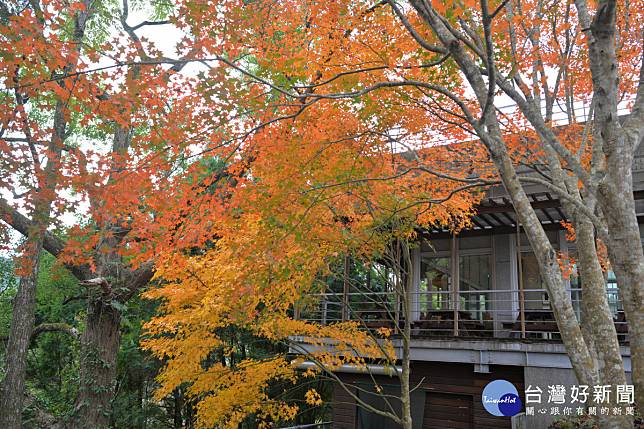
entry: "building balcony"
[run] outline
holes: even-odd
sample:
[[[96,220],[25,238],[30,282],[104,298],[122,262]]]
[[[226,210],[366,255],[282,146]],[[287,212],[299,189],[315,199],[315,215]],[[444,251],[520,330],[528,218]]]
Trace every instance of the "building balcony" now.
[[[416,292],[412,293],[412,336],[418,339],[444,339],[448,337],[468,339],[530,340],[559,342],[561,339],[546,289],[523,289],[519,290],[479,290]],[[405,319],[400,297],[394,292],[369,292],[328,293],[314,294],[309,297],[309,304],[300,311],[298,318],[325,325],[346,321],[356,321],[366,329],[390,328],[393,338],[397,333],[397,326],[401,328]],[[616,288],[607,288],[607,296],[612,312],[618,338],[621,343],[628,343],[628,328]],[[580,321],[582,309],[581,288],[568,288],[572,304]]]

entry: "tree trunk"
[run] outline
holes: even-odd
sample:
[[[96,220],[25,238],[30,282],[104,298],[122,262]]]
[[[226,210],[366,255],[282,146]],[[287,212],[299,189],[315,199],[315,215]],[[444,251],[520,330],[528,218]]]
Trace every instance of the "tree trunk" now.
[[[404,314],[402,342],[402,363],[401,386],[401,401],[402,413],[401,417],[403,429],[412,429],[411,402],[410,369],[410,353],[412,305],[413,293],[413,277],[412,266],[409,248],[407,242],[401,243],[403,258],[404,269],[401,283],[403,287],[403,312]]]
[[[24,399],[25,377],[27,362],[27,353],[34,328],[35,319],[36,291],[40,259],[41,243],[38,243],[29,259],[29,274],[20,278],[19,287],[14,301],[11,328],[6,350],[6,364],[7,372],[2,383],[2,396],[0,400],[0,427],[4,429],[19,429],[22,425],[22,411]]]
[[[97,299],[89,303],[88,314],[86,320],[86,327],[81,337],[80,386],[75,406],[75,412],[70,426],[74,429],[101,429],[109,427],[110,418],[117,362],[117,356],[120,344],[120,312],[109,303]]]
[[[626,378],[623,362],[611,311],[608,303],[604,276],[599,261],[595,246],[594,229],[592,223],[585,218],[576,221],[576,240],[580,271],[582,282],[583,303],[589,311],[585,311],[583,315],[583,324],[589,327],[592,333],[596,354],[596,359],[601,385],[611,385],[614,392],[616,385],[626,385]],[[633,428],[633,420],[628,416],[607,416],[601,415],[599,419],[602,428]],[[611,402],[610,406],[618,406],[615,393],[610,398]]]
[[[612,268],[616,275],[628,325],[632,368],[632,377],[636,392],[636,403],[644,404],[644,258],[632,193],[632,185],[622,183],[623,189],[613,186],[600,188],[600,197],[605,218],[607,222],[610,236],[607,245]]]
[[[35,319],[36,294],[40,257],[47,228],[50,224],[50,218],[51,206],[54,200],[62,148],[61,144],[65,131],[64,103],[58,102],[56,106],[54,117],[54,132],[49,147],[49,154],[47,166],[42,171],[38,164],[33,165],[37,171],[43,174],[43,178],[38,182],[41,189],[34,194],[33,225],[26,231],[27,241],[25,255],[29,257],[27,269],[29,274],[21,278],[18,292],[13,305],[13,315],[9,342],[6,357],[7,374],[3,383],[2,396],[0,408],[0,424],[5,423],[2,427],[13,428],[19,428],[23,425],[21,417],[25,382],[27,353],[34,327]]]
[[[180,390],[176,389],[173,394],[173,429],[181,429],[183,426],[182,410],[183,406],[182,396]]]
[[[487,148],[515,209],[519,221],[523,227],[539,264],[540,272],[550,296],[553,311],[561,336],[578,379],[583,384],[594,385],[599,378],[593,358],[585,342],[559,267],[556,254],[519,180],[510,156],[494,109],[483,108],[481,121],[470,120],[470,124],[474,127],[482,142]],[[488,85],[485,81],[477,63],[465,51],[463,45],[433,9],[430,2],[412,0],[411,4],[436,35],[438,39],[449,52],[471,86],[481,107],[488,107],[488,97],[494,93],[489,94]]]
[[[621,98],[619,87],[620,71],[616,41],[617,29],[617,1],[600,1],[591,20],[588,4],[583,0],[575,0],[582,28],[589,28],[587,40],[590,69],[592,75],[594,102],[596,106],[594,117],[594,136],[605,157],[602,170],[605,176],[598,185],[598,199],[608,227],[608,249],[610,261],[617,278],[629,328],[633,382],[636,390],[636,402],[641,405],[644,400],[644,254],[641,242],[633,193],[632,176],[633,153],[640,143],[641,132],[644,127],[641,123],[630,123],[632,133],[626,133],[625,128],[632,118],[638,119],[641,107],[636,105],[623,125],[618,113],[618,104]],[[641,66],[638,92],[642,90],[644,79],[644,69]],[[641,94],[637,95],[636,103],[641,103]]]
[[[553,312],[563,341],[574,370],[580,383],[588,385],[595,385],[598,381],[598,374],[593,357],[585,342],[569,295],[564,284],[562,273],[557,260],[556,254],[517,176],[508,154],[503,148],[495,148],[499,151],[491,155],[497,167],[506,189],[511,199],[519,220],[523,227],[539,264],[539,271],[545,283],[551,300]]]
[[[409,341],[411,333],[410,322],[407,318],[404,322],[402,344],[403,348],[402,353],[402,364],[401,385],[402,425],[403,429],[412,429],[411,402],[410,371],[410,341]],[[406,304],[405,307],[409,307]]]
[[[67,132],[67,119],[68,101],[58,100],[53,114],[53,132],[47,148],[47,163],[43,170],[37,157],[32,161],[37,185],[34,190],[33,226],[31,231],[22,232],[28,237],[29,252],[34,252],[30,259],[30,274],[21,279],[18,292],[14,304],[10,337],[7,349],[7,374],[3,383],[0,404],[0,428],[21,428],[21,417],[24,394],[26,363],[26,356],[34,326],[35,316],[36,289],[41,251],[43,247],[44,236],[50,224],[51,205],[56,197],[56,189],[62,151]],[[91,14],[91,5],[86,2],[84,11],[80,11],[73,15],[74,30],[72,38],[77,44],[77,50],[63,70],[71,74],[75,69],[78,61],[86,24]],[[16,89],[16,98],[19,104],[26,104],[25,99],[18,100],[21,96]]]

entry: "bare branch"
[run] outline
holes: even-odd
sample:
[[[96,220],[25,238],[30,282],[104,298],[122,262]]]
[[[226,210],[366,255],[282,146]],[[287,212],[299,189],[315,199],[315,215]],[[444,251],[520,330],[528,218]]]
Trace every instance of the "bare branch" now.
[[[79,339],[80,335],[77,329],[72,326],[65,323],[42,323],[34,328],[33,332],[32,332],[30,341],[32,342],[36,340],[38,336],[44,333],[53,332],[58,332],[65,333],[76,339]],[[0,337],[0,342],[6,342],[9,338],[5,336],[6,337]]]
[[[135,31],[145,26],[151,26],[166,25],[172,23],[168,20],[156,21],[150,21],[146,20],[130,28],[134,31]]]
[[[65,323],[44,323],[35,327],[31,338],[32,341],[36,339],[40,334],[48,332],[60,332],[65,333],[71,336],[76,339],[78,339],[80,335],[77,329]]]
[[[479,121],[480,125],[485,122],[487,115],[494,103],[494,94],[496,86],[496,69],[494,57],[494,48],[491,33],[491,28],[492,18],[489,14],[487,0],[480,0],[482,15],[485,42],[486,64],[488,75],[488,89],[484,106]]]
[[[6,223],[25,237],[29,237],[32,229],[36,227],[35,223],[10,205],[5,199],[0,197],[0,220]],[[66,244],[65,242],[48,231],[43,234],[43,248],[53,256],[58,257],[62,252]],[[88,267],[67,265],[66,268],[70,270],[74,276],[80,280],[87,278],[90,272]]]
[[[415,30],[409,21],[404,14],[396,4],[395,0],[387,0],[388,5],[389,4],[396,15],[413,38],[418,42],[420,46],[429,51],[439,53],[448,54],[448,51],[444,47],[430,44]]]

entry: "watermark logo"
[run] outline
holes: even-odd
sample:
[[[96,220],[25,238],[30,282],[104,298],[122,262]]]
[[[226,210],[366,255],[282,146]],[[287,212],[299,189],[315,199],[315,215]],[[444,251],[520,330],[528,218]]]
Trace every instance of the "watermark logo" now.
[[[522,409],[522,404],[516,388],[513,384],[506,380],[494,380],[486,385],[482,393],[482,402],[485,409],[491,414],[495,416],[504,416],[509,417],[518,414]]]
[[[526,416],[546,415],[557,416],[578,416],[587,415],[591,417],[612,415],[617,416],[622,415],[635,416],[635,405],[634,388],[633,384],[617,385],[561,385],[557,384],[542,386],[529,384],[524,391],[526,405],[525,410]]]

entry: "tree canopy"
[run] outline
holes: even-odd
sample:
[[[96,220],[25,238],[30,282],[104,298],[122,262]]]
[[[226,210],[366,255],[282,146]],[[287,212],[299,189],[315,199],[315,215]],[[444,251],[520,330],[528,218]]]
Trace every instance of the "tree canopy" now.
[[[182,393],[195,405],[197,425],[235,427],[255,417],[263,426],[293,419],[299,411],[292,398],[276,392],[284,385],[300,383],[312,374],[297,370],[299,359],[287,345],[297,335],[317,348],[306,356],[327,369],[378,361],[391,368],[399,361],[386,328],[374,334],[353,321],[321,326],[296,317],[329,285],[325,280],[344,257],[367,263],[383,259],[394,248],[404,254],[419,230],[446,229],[456,233],[470,225],[477,206],[491,186],[504,186],[536,255],[570,359],[580,382],[624,382],[624,367],[603,284],[602,269],[610,262],[620,283],[630,328],[634,380],[640,399],[644,393],[644,262],[633,198],[631,162],[644,132],[641,1],[409,1],[245,1],[109,2],[45,0],[0,9],[0,77],[3,87],[0,138],[0,234],[14,229],[25,237],[17,261],[18,285],[7,349],[7,373],[2,389],[15,393],[1,404],[18,422],[22,400],[29,342],[38,327],[34,317],[43,250],[54,256],[78,280],[87,308],[80,338],[79,387],[72,418],[76,427],[107,427],[124,315],[139,292],[159,305],[154,316],[144,322],[142,345],[161,362],[156,400]],[[535,183],[558,196],[570,218],[579,252],[576,262],[588,284],[586,317],[579,322],[565,288],[567,255],[556,254],[522,186]],[[182,34],[174,46],[160,46],[141,32],[170,26]],[[321,396],[310,389],[303,400],[317,406]],[[263,345],[251,354],[239,338]],[[65,225],[71,214],[83,219]]]

